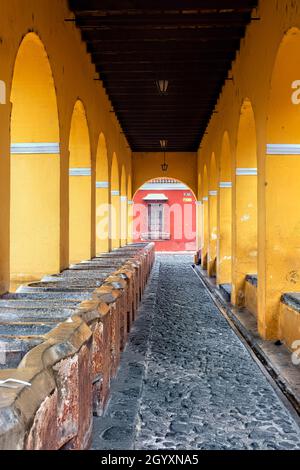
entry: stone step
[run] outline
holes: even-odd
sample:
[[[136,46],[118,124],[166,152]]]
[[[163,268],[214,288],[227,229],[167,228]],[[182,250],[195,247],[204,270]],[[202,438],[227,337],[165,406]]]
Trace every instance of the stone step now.
[[[221,284],[219,287],[220,293],[221,293],[223,298],[228,302],[232,301],[231,300],[232,285],[228,283],[229,284]]]

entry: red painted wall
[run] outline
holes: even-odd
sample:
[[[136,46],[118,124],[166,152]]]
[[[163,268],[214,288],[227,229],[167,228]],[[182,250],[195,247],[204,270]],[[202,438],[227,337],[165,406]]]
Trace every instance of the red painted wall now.
[[[196,251],[196,201],[193,193],[189,190],[170,190],[161,188],[153,190],[139,190],[136,194],[133,200],[134,204],[134,242],[144,241],[146,237],[142,236],[148,233],[148,208],[149,202],[142,200],[150,194],[163,194],[168,198],[168,202],[158,201],[150,201],[164,204],[164,225],[165,231],[170,233],[170,239],[161,241],[152,240],[156,246],[156,251],[169,251],[173,252],[180,251]]]

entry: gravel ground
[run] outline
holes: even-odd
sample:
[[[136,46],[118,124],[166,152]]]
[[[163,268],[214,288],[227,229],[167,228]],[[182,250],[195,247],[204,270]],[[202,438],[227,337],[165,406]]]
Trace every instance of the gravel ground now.
[[[212,301],[207,292],[191,269],[192,259],[189,255],[158,255],[155,266],[140,309],[139,317],[130,336],[129,343],[123,355],[119,373],[112,386],[112,396],[105,417],[95,419],[93,449],[204,449],[300,449],[300,431],[297,425],[259,368]]]

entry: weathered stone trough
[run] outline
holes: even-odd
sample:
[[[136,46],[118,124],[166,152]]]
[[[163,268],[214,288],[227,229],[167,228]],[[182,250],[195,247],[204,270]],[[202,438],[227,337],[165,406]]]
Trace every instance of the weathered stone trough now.
[[[16,293],[4,295],[0,301],[0,449],[83,449],[89,447],[92,429],[92,414],[102,415],[108,398],[111,379],[117,371],[121,352],[125,345],[128,333],[135,318],[139,300],[154,260],[154,244],[141,244],[124,248],[83,263],[75,265],[58,275],[47,276],[40,282],[21,287]]]

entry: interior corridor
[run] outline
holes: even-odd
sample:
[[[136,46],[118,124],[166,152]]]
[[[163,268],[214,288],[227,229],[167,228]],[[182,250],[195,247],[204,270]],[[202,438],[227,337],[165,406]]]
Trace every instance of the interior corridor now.
[[[150,280],[126,349],[123,355],[119,372],[112,385],[111,399],[104,417],[95,419],[94,426],[93,449],[103,450],[112,449],[203,449],[207,450],[252,449],[276,449],[283,450],[300,448],[300,431],[294,415],[275,392],[269,381],[213,302],[206,289],[192,269],[192,257],[188,255],[158,254]]]

